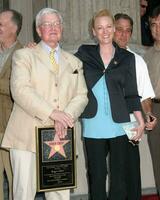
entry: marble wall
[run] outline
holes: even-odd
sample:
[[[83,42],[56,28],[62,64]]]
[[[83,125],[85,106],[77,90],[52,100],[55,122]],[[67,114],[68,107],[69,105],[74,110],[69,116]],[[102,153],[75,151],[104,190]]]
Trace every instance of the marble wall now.
[[[70,50],[76,49],[80,44],[85,43],[91,43],[93,42],[90,37],[88,30],[88,24],[91,17],[96,11],[101,9],[106,8],[110,9],[113,14],[116,14],[118,12],[124,12],[128,14],[133,18],[134,22],[134,29],[132,38],[131,43],[140,43],[140,28],[139,5],[139,0],[115,0],[117,1],[109,0],[81,0],[83,1],[75,0],[33,0],[35,1],[30,0],[24,1],[26,0],[10,0],[10,7],[19,11],[23,14],[24,19],[23,21],[23,25],[21,33],[19,37],[21,41],[25,44],[29,41],[33,41],[33,35],[32,31],[33,25],[33,21],[37,12],[42,8],[47,6],[48,7],[52,7],[59,10],[61,12],[64,19],[64,30],[63,39],[62,43],[64,48]]]
[[[140,27],[139,6],[139,1],[137,0],[115,0],[117,1],[109,0],[99,0],[97,3],[97,0],[85,0],[81,1],[77,0],[48,0],[48,6],[58,9],[62,14],[64,19],[64,29],[63,42],[63,46],[68,49],[74,49],[82,43],[89,43],[93,42],[90,37],[88,30],[88,23],[92,16],[96,11],[104,8],[108,8],[113,14],[115,14],[119,12],[123,12],[128,14],[132,17],[135,22],[134,26],[134,30],[132,40],[131,42],[136,43],[140,43]]]

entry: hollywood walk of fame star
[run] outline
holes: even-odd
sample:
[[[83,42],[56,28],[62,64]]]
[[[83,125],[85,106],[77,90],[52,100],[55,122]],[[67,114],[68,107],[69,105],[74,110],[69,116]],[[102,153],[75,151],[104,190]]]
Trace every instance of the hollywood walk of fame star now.
[[[57,152],[62,155],[62,156],[66,158],[66,156],[63,146],[69,142],[71,140],[60,140],[59,136],[56,134],[55,135],[54,140],[48,141],[43,142],[46,144],[51,148],[50,153],[48,158],[50,158],[56,154],[54,153],[58,153]]]

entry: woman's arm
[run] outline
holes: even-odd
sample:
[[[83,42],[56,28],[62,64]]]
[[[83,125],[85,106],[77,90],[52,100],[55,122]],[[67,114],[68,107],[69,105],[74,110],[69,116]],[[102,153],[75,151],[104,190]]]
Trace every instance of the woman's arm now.
[[[135,128],[132,130],[137,132],[136,133],[134,137],[131,139],[136,141],[140,140],[144,132],[145,125],[143,117],[141,111],[135,111],[133,112],[135,117],[136,118],[139,125]]]

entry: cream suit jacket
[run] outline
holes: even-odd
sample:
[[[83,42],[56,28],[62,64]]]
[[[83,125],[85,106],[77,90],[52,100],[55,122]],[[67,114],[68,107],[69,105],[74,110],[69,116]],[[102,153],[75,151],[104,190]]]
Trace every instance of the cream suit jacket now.
[[[34,152],[36,151],[35,138],[35,127],[53,125],[53,121],[48,118],[54,109],[58,109],[70,114],[74,118],[75,122],[83,111],[88,101],[87,96],[87,90],[83,74],[82,65],[81,61],[73,55],[68,53],[61,49],[60,48],[59,65],[59,72],[57,76],[55,72],[52,65],[49,59],[48,55],[42,47],[41,41],[36,47],[32,49],[26,48],[16,51],[13,56],[13,61],[11,77],[11,90],[14,101],[14,105],[5,133],[2,143],[3,147],[30,151]]]

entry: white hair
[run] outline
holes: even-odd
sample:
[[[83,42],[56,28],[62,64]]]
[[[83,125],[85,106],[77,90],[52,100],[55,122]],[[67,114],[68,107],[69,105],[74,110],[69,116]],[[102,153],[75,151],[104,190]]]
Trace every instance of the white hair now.
[[[56,14],[59,18],[61,23],[63,23],[63,19],[59,11],[56,10],[51,8],[44,8],[40,10],[36,16],[36,26],[37,28],[40,24],[41,26],[41,20],[42,16],[43,16],[47,14]]]

